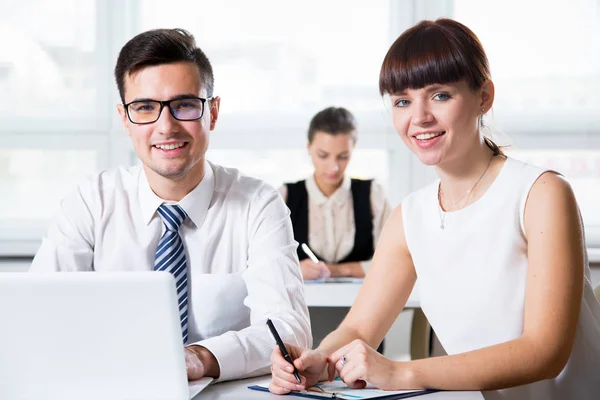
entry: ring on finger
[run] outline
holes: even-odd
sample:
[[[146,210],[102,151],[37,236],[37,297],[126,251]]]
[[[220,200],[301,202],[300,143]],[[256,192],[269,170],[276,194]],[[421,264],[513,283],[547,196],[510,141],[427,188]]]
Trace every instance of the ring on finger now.
[[[349,361],[345,354],[343,355],[342,356],[340,360],[340,364],[341,362],[342,367],[346,365],[348,362]]]

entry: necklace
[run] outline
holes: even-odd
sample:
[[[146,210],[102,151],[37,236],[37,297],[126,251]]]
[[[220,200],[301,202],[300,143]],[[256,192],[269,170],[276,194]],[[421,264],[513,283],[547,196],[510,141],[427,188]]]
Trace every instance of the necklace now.
[[[441,189],[441,181],[438,187],[438,204],[439,202],[438,211],[440,219],[440,229],[445,229],[444,225],[446,216],[449,211],[450,211],[464,199],[468,200],[472,192],[477,185],[481,180],[488,170],[491,164],[492,159],[495,154],[492,154],[485,169],[471,188],[466,191],[459,199],[451,204],[447,209],[447,211],[442,211],[442,197],[443,193]]]

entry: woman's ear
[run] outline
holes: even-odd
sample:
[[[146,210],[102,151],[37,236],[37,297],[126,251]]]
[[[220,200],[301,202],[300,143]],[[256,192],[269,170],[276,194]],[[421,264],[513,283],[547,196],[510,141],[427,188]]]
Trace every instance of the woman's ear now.
[[[495,88],[493,82],[490,80],[488,80],[483,83],[481,90],[481,102],[480,107],[482,114],[487,113],[491,108],[493,104],[495,93]]]

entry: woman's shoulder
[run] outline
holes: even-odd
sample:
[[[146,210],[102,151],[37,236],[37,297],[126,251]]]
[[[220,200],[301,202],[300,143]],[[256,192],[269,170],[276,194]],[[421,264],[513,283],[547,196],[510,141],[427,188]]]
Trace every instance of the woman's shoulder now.
[[[515,177],[519,177],[523,179],[528,179],[533,176],[535,178],[548,171],[552,171],[551,169],[538,166],[534,164],[508,156],[506,159],[505,164],[503,168],[506,168],[507,174]]]
[[[387,191],[383,183],[376,179],[371,180],[370,195],[371,202],[375,204],[387,204],[388,200]]]
[[[385,192],[385,188],[384,184],[380,181],[376,179],[370,179],[371,183],[371,191],[384,192]]]
[[[551,170],[543,170],[537,177],[533,183],[528,194],[527,204],[534,207],[526,207],[529,209],[535,209],[549,204],[558,210],[563,209],[576,208],[577,204],[574,192],[568,180],[558,172]]]
[[[548,188],[537,189],[542,192],[554,189],[562,190],[569,189],[570,185],[564,176],[558,171],[548,168],[541,167],[527,162],[509,157],[508,156],[504,167],[505,171],[506,179],[504,179],[505,184],[511,185],[514,190],[522,196],[529,196],[531,191],[536,187],[542,185]]]
[[[301,180],[289,182],[285,182],[281,185],[284,186],[291,186],[302,185],[306,184],[306,179],[303,179]]]
[[[301,189],[306,187],[306,179],[302,179],[294,182],[285,182],[278,188],[278,192],[279,192],[283,199],[283,200],[287,202],[290,189],[293,193],[291,194],[297,193],[297,189]]]

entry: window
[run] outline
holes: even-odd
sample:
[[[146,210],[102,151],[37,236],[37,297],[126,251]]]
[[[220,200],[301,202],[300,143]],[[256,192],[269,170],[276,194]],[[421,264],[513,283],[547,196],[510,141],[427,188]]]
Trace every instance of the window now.
[[[52,123],[55,128],[76,121],[91,123],[98,120],[105,107],[101,103],[104,85],[99,84],[98,77],[103,75],[100,70],[98,60],[99,56],[96,33],[96,2],[92,0],[61,0],[50,2],[35,0],[24,2],[9,2],[3,5],[0,18],[0,65],[0,91],[3,95],[0,99],[0,117],[3,121],[2,129],[21,130],[31,129],[31,123],[40,128],[49,126],[45,122]]]
[[[0,220],[8,220],[16,217],[28,221],[46,218],[56,212],[60,199],[72,186],[71,180],[81,180],[88,174],[94,171],[97,165],[96,154],[93,150],[44,150],[28,148],[20,148],[8,150],[0,150],[0,187],[12,189],[2,199],[3,205],[0,209]],[[56,177],[70,177],[67,181]]]
[[[379,0],[367,2],[357,0],[307,1],[294,3],[272,0],[212,2],[180,1],[177,8],[161,0],[147,0],[139,3],[137,31],[168,27],[179,27],[190,31],[213,64],[215,76],[215,95],[221,96],[221,115],[215,131],[211,135],[211,143],[207,158],[216,163],[237,168],[246,174],[263,179],[278,188],[282,183],[303,179],[313,172],[305,147],[306,132],[311,117],[323,108],[333,105],[347,108],[355,115],[358,125],[359,141],[348,170],[352,177],[376,178],[388,189],[390,153],[385,138],[393,133],[389,111],[385,109],[378,91],[378,78],[382,60],[392,40],[392,0]]]
[[[85,176],[107,166],[110,133],[112,126],[111,114],[115,103],[109,100],[112,91],[110,73],[112,66],[107,38],[117,36],[105,29],[99,30],[98,26],[110,26],[110,16],[104,7],[110,7],[112,0],[107,3],[93,0],[58,0],[51,2],[37,0],[4,2],[0,15],[0,111],[0,225],[0,256],[8,254],[31,254],[38,246],[26,246],[21,250],[15,250],[15,242],[23,241],[39,243],[51,217],[57,213],[60,199]]]
[[[467,25],[477,34],[488,54],[493,78],[497,88],[493,115],[503,129],[512,131],[562,135],[566,134],[600,132],[600,97],[596,95],[600,87],[600,2],[591,0],[549,1],[538,0],[524,1],[514,0],[487,2],[483,8],[478,0],[458,0],[453,2],[453,17]]]
[[[200,47],[206,51],[215,69],[215,94],[222,97],[220,120],[212,134],[208,158],[266,180],[274,186],[307,176],[312,171],[305,149],[305,134],[311,116],[329,105],[344,106],[356,115],[360,139],[348,172],[355,177],[374,177],[384,184],[393,204],[428,182],[430,175],[406,150],[392,127],[389,106],[380,99],[377,86],[380,64],[390,44],[405,29],[421,19],[449,15],[465,23],[479,35],[488,53],[497,90],[492,123],[506,132],[512,140],[511,155],[558,169],[573,183],[589,233],[598,228],[596,244],[600,245],[599,167],[600,141],[600,71],[600,14],[598,1],[495,1],[482,3],[476,0],[375,0],[368,2],[357,0],[283,2],[276,0],[209,2],[200,1],[118,0],[29,0],[4,2],[0,16],[0,122],[0,255],[33,253],[65,194],[86,176],[104,168],[137,162],[115,111],[118,96],[112,74],[118,51],[136,32],[159,27],[182,27],[194,34]],[[15,252],[13,241],[21,239],[35,244]]]
[[[148,0],[139,3],[139,31],[162,27],[181,27],[194,34],[200,47],[207,52],[215,71],[215,93],[223,98],[223,113],[266,111],[273,117],[277,112],[311,115],[330,104],[344,106],[355,112],[380,109],[381,102],[377,89],[379,69],[390,42],[390,0],[365,1],[353,0],[283,2],[276,0],[230,0],[226,2],[200,2],[192,0],[179,1],[176,8],[171,3],[159,0]]]
[[[487,52],[496,89],[492,126],[498,127],[507,134],[513,145],[508,149],[509,154],[539,166],[552,168],[565,175],[571,183],[579,203],[587,230],[588,244],[600,247],[600,97],[596,95],[600,90],[600,2],[592,0],[552,1],[535,0],[525,1],[514,0],[486,2],[484,8],[478,0],[457,0],[451,2],[452,6],[448,15],[466,24],[477,34]]]
[[[244,150],[210,149],[207,157],[213,162],[225,166],[237,168],[245,174],[254,177],[262,179],[277,188],[284,183],[305,179],[314,171],[306,149],[301,149]],[[353,153],[347,172],[351,177],[366,179],[376,177],[385,187],[388,182],[388,152],[383,149],[363,149],[357,148]]]

